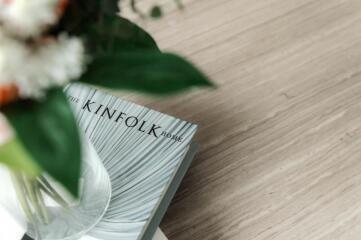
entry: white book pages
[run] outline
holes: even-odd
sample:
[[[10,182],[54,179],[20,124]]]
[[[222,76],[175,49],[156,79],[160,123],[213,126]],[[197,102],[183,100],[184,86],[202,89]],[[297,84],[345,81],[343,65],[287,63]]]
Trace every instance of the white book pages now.
[[[168,240],[168,239],[165,235],[160,228],[158,228],[153,238],[153,240]]]

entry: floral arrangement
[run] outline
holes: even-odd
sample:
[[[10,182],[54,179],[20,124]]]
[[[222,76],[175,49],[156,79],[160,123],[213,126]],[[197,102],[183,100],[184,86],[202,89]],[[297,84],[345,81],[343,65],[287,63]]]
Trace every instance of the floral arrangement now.
[[[78,182],[81,166],[81,145],[77,126],[71,109],[62,88],[72,81],[113,89],[129,89],[154,94],[169,94],[195,87],[212,85],[202,73],[186,60],[174,54],[161,52],[154,40],[148,33],[133,23],[119,16],[118,0],[0,0],[0,163],[5,164],[16,174],[20,173],[31,179],[46,173],[62,184],[72,195],[77,196],[79,191]],[[161,12],[158,6],[152,10],[151,16],[159,16]]]

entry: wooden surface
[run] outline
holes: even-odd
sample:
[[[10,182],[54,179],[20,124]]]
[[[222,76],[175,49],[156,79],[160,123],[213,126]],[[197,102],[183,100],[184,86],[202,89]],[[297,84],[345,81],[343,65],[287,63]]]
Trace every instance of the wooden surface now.
[[[201,126],[197,139],[202,144],[202,148],[178,192],[161,226],[171,240],[214,240],[218,239],[243,240],[361,240],[361,0],[187,0],[184,13],[175,10],[170,0],[166,3],[167,16],[155,22],[141,22],[155,37],[163,49],[177,52],[189,58],[204,70],[218,85],[218,90],[201,90],[166,100],[129,96],[134,100],[159,110],[197,123]]]

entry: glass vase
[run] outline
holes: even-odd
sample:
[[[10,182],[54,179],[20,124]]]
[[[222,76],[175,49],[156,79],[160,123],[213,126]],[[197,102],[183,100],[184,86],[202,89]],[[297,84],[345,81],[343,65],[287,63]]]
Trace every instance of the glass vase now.
[[[26,231],[27,235],[36,240],[72,240],[79,239],[95,226],[99,222],[109,206],[111,195],[111,184],[109,176],[102,162],[91,143],[82,135],[83,149],[82,175],[79,182],[80,190],[80,194],[78,199],[74,199],[64,188],[50,177],[45,175],[32,179],[23,174],[12,172],[2,166],[0,169],[0,204],[3,205],[17,222]],[[1,189],[7,189],[5,192]]]

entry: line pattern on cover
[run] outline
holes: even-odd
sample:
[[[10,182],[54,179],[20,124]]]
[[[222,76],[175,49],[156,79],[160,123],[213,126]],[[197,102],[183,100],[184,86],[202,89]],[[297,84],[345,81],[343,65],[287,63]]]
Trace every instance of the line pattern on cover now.
[[[105,167],[108,171],[112,182],[112,197],[110,205],[102,221],[88,234],[98,239],[111,240],[134,240],[141,239],[147,224],[156,210],[157,206],[184,157],[197,126],[193,124],[141,106],[136,104],[121,100],[115,97],[79,84],[72,84],[65,89],[69,97],[77,101],[72,101],[78,121],[81,127],[92,142],[99,155],[103,159]],[[132,123],[144,121],[150,126],[154,124],[161,126],[163,131],[183,138],[181,142],[161,136],[156,137],[146,132],[139,131],[139,126],[133,127],[127,127],[124,123],[124,119],[115,120],[115,116],[121,112],[126,113],[126,116],[135,116]],[[87,101],[91,101],[91,105],[85,106]],[[108,112],[104,112],[105,107],[109,108]],[[101,106],[102,110],[96,111]]]

